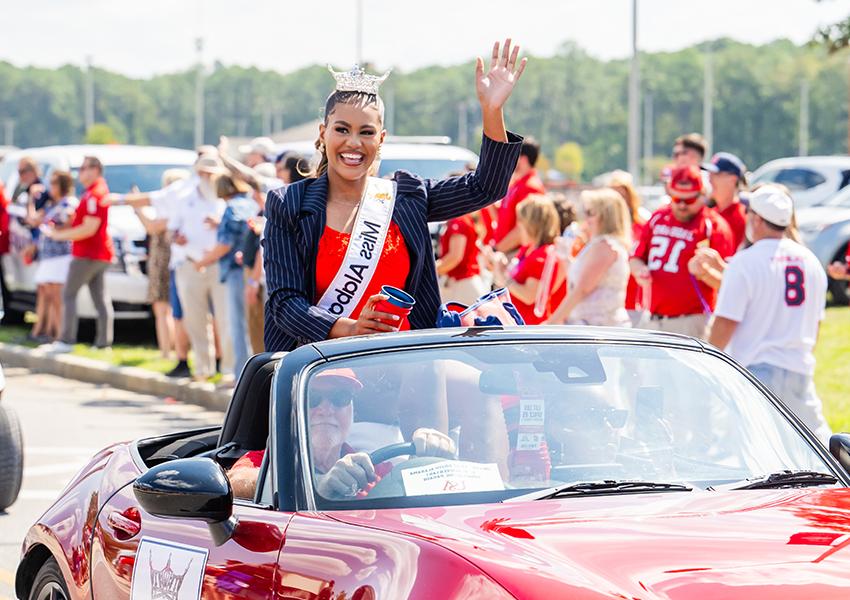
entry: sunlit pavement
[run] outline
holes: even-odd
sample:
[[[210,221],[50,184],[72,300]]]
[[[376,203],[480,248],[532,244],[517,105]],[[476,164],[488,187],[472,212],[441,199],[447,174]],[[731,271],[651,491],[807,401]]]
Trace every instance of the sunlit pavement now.
[[[2,402],[16,411],[20,419],[24,437],[24,477],[22,490],[17,502],[4,513],[0,511],[0,600],[14,599],[14,573],[19,560],[21,543],[28,528],[58,496],[64,486],[83,464],[99,449],[111,443],[151,435],[221,423],[223,413],[206,410],[201,407],[48,375],[35,374],[25,369],[4,369],[8,384]]]

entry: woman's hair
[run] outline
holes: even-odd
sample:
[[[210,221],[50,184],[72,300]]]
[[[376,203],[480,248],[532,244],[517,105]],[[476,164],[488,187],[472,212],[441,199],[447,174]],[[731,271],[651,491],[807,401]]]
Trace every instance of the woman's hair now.
[[[606,187],[613,188],[619,192],[616,188],[623,188],[621,194],[627,204],[629,211],[629,216],[632,223],[642,224],[644,219],[640,216],[639,209],[642,203],[640,197],[633,184],[633,178],[628,172],[620,170],[615,170],[610,175],[608,179],[605,183]]]
[[[227,199],[240,194],[245,194],[250,191],[250,187],[243,181],[235,178],[229,174],[222,174],[216,178],[215,184],[216,194],[219,198]]]
[[[517,220],[521,221],[536,246],[541,246],[552,243],[561,234],[559,215],[552,200],[543,194],[532,194],[517,205]]]
[[[554,204],[559,216],[559,228],[562,233],[577,219],[577,214],[575,206],[571,200],[564,193],[559,192],[555,193],[550,193],[549,196]]]
[[[586,190],[581,193],[581,201],[583,206],[596,212],[599,220],[598,235],[610,235],[619,241],[628,249],[631,244],[631,230],[627,203],[618,192],[611,188],[601,188],[596,190]]]
[[[290,179],[289,184],[294,183],[303,179],[309,176],[309,167],[305,158],[298,154],[293,153],[289,153],[281,157],[282,167],[284,170],[288,171]]]
[[[191,175],[190,171],[188,169],[178,168],[171,168],[164,171],[161,178],[161,187],[164,188],[177,181],[188,179]]]
[[[333,112],[338,104],[346,104],[360,107],[364,107],[370,105],[376,105],[379,111],[381,122],[383,122],[384,114],[384,105],[382,99],[376,94],[353,91],[335,91],[327,97],[324,109],[323,118],[325,125],[327,125],[328,118]],[[327,171],[328,162],[325,148],[320,137],[315,142],[315,147],[320,153],[320,158],[318,163],[313,170],[312,177],[319,177]]]
[[[66,171],[57,170],[52,173],[50,179],[50,184],[58,186],[60,197],[68,196],[74,188],[74,180],[72,174]],[[53,200],[60,200],[57,198]]]

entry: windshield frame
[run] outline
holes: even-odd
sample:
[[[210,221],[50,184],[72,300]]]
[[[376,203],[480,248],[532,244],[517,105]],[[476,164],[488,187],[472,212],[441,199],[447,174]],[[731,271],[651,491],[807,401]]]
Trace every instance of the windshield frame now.
[[[494,503],[494,492],[478,492],[416,497],[409,507],[400,505],[399,497],[336,501],[324,498],[317,494],[309,457],[308,437],[307,385],[313,371],[351,359],[402,352],[448,348],[457,349],[459,343],[465,347],[521,344],[530,342],[524,336],[501,339],[478,339],[471,337],[461,340],[417,343],[401,343],[372,349],[366,348],[322,358],[302,365],[297,374],[297,380],[291,389],[294,432],[298,437],[294,453],[304,458],[294,461],[301,473],[294,473],[297,484],[298,504],[310,511],[356,510],[390,508],[396,509]],[[710,355],[730,365],[749,381],[783,416],[790,427],[795,430],[838,480],[837,485],[848,487],[848,475],[817,439],[777,397],[751,374],[723,352],[704,344],[694,345],[692,340],[683,337],[680,344],[674,337],[669,340],[621,340],[589,335],[585,338],[566,338],[555,335],[546,335],[534,340],[533,344],[551,344],[627,346],[671,348]],[[515,490],[507,490],[503,499],[529,492],[519,488]],[[293,448],[292,444],[278,444],[278,452],[286,447]],[[287,464],[281,456],[281,465]]]

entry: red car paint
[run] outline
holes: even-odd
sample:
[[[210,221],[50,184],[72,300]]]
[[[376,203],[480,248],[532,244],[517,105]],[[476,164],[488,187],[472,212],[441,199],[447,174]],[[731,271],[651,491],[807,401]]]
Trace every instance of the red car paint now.
[[[220,547],[214,546],[204,523],[160,519],[145,513],[135,500],[130,484],[140,473],[125,445],[97,455],[27,535],[24,554],[43,544],[58,560],[74,599],[93,598],[127,599],[138,540],[145,534],[211,549],[203,587],[203,598],[348,599],[389,598],[728,598],[850,598],[850,490],[834,488],[752,491],[702,491],[601,496],[483,505],[292,514],[238,503],[234,510],[240,521],[232,538]],[[140,532],[127,538],[124,529],[138,518]]]

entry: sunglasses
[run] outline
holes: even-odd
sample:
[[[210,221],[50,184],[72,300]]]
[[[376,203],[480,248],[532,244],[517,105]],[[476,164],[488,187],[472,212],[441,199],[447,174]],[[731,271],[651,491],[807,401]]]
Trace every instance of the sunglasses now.
[[[596,217],[598,214],[597,210],[591,209],[585,209],[583,212],[586,217]]]
[[[30,172],[31,172],[31,169],[22,169],[17,171],[19,176],[21,176]]]
[[[691,198],[683,198],[671,196],[671,201],[676,204],[683,203],[687,205],[691,205],[695,203],[699,198],[699,196],[695,196]]]
[[[312,391],[310,395],[309,404],[311,409],[319,407],[323,401],[328,400],[335,408],[343,408],[349,405],[353,402],[353,393],[345,390],[330,390],[326,391]]]

